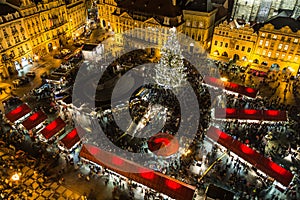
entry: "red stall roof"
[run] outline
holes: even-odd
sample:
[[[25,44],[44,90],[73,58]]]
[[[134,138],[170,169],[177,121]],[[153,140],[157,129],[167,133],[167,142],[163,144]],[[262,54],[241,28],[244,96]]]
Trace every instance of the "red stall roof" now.
[[[215,118],[237,119],[250,120],[255,120],[274,121],[287,121],[287,115],[286,111],[272,110],[263,110],[245,109],[225,108],[216,108],[215,111]]]
[[[253,88],[243,86],[235,83],[224,81],[223,81],[220,79],[213,77],[205,76],[204,79],[205,83],[212,86],[223,88],[230,91],[234,92],[250,97],[255,98],[258,92],[259,91]]]
[[[208,138],[209,137],[220,144],[236,154],[245,160],[250,163],[255,167],[265,173],[269,176],[272,177],[279,182],[285,186],[288,186],[290,182],[291,182],[293,178],[293,174],[289,171],[273,162],[249,147],[247,145],[243,144],[237,140],[235,140],[229,135],[214,127],[210,127],[210,128],[207,133]]]
[[[88,144],[84,144],[82,148],[80,153],[80,157],[84,158],[100,165],[104,166],[117,173],[151,188],[157,191],[165,194],[177,200],[192,200],[196,188],[195,187],[182,182],[167,176],[161,173],[148,169],[137,164],[105,151],[95,146]],[[134,170],[137,173],[133,173]]]
[[[71,131],[63,138],[62,137],[61,141],[67,149],[71,149],[75,144],[79,142],[81,137],[85,134],[83,129],[78,127],[76,128],[75,128]]]
[[[22,125],[28,130],[30,130],[34,128],[41,123],[47,119],[47,115],[43,112],[41,111],[37,111],[39,112],[36,112],[30,116],[25,120],[23,121]]]
[[[42,130],[41,131],[40,133],[47,139],[49,139],[57,133],[66,126],[66,123],[59,117],[53,121],[49,124]]]
[[[31,108],[29,108],[27,104],[23,104],[17,107],[17,108],[6,114],[6,117],[9,121],[14,122],[21,118],[27,114],[31,112]]]

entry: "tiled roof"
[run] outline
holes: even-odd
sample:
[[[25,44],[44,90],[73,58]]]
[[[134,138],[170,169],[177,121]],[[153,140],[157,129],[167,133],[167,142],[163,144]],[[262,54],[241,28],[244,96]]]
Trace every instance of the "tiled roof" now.
[[[186,4],[185,9],[190,10],[204,12],[209,12],[213,10],[213,8],[211,2],[207,0],[192,0],[194,1],[190,1]]]
[[[0,16],[4,16],[11,13],[11,14],[16,12],[18,11],[14,8],[6,4],[0,3]]]
[[[21,0],[7,0],[5,1],[13,5],[20,7],[21,5]]]
[[[279,16],[265,22],[260,28],[267,24],[271,24],[275,27],[274,28],[278,30],[286,26],[287,26],[294,32],[298,32],[296,31],[300,30],[300,21],[294,19],[289,17],[283,17]]]
[[[141,12],[156,15],[171,17],[175,17],[181,15],[182,11],[179,5],[174,6],[173,7],[172,0],[122,0],[118,1],[118,7],[131,11]]]

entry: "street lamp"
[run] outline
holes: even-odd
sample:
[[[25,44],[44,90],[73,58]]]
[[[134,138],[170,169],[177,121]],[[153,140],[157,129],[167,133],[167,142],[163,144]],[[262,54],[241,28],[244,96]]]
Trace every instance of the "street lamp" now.
[[[16,171],[16,173],[12,175],[11,180],[14,181],[19,181],[20,180],[20,176]]]
[[[227,82],[229,80],[225,77],[221,77],[220,79],[224,82]]]

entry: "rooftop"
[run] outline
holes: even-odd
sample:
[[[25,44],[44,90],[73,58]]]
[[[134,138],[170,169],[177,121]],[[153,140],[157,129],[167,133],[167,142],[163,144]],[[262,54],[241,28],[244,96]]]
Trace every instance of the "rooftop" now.
[[[171,17],[175,17],[181,15],[182,11],[179,5],[174,6],[172,3],[172,0],[162,0],[164,1],[158,0],[121,0],[123,1],[118,1],[118,6],[124,9],[130,10],[131,11],[142,12],[150,14],[164,16]]]
[[[0,16],[6,16],[7,14],[11,14],[16,12],[18,11],[14,8],[6,4],[2,3],[0,3]]]

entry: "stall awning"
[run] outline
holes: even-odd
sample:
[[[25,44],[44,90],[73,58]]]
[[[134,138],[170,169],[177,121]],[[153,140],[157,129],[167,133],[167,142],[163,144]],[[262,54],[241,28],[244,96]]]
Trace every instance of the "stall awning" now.
[[[59,117],[53,121],[49,124],[42,130],[41,131],[40,133],[47,139],[49,139],[56,134],[62,129],[66,126],[66,123]]]
[[[84,144],[82,148],[80,153],[80,157],[81,157],[95,163],[103,166],[115,172],[128,178],[144,185],[168,196],[178,200],[192,200],[196,188],[195,187],[182,182],[155,171],[145,168],[137,164],[105,151],[95,146],[88,144]]]
[[[38,125],[45,121],[47,119],[47,115],[43,112],[41,111],[37,111],[39,112],[36,112],[30,116],[25,120],[24,120],[22,124],[26,129],[26,130],[30,130],[34,128]]]
[[[19,106],[15,109],[5,115],[8,120],[12,122],[14,122],[21,118],[27,114],[31,112],[31,108],[29,108],[27,104],[23,104]]]
[[[253,98],[255,98],[258,92],[259,91],[253,88],[243,86],[235,83],[224,81],[223,81],[220,79],[213,77],[205,76],[204,78],[204,82],[207,84],[212,86],[217,87],[233,92],[243,95]]]
[[[288,186],[290,182],[291,182],[293,178],[293,174],[289,171],[270,160],[266,158],[262,155],[251,148],[250,149],[247,145],[243,144],[237,140],[235,140],[229,135],[214,127],[210,127],[210,128],[207,133],[207,136],[220,144],[253,165],[255,167],[276,180],[280,183],[285,186]]]
[[[286,111],[274,110],[265,110],[245,109],[225,108],[216,108],[215,111],[215,118],[224,119],[232,119],[251,120],[255,120],[274,121],[287,121],[287,113]]]
[[[71,131],[63,138],[60,140],[63,144],[68,150],[72,149],[73,146],[74,148],[74,145],[80,141],[80,139],[85,133],[83,129],[79,127],[75,128]]]

